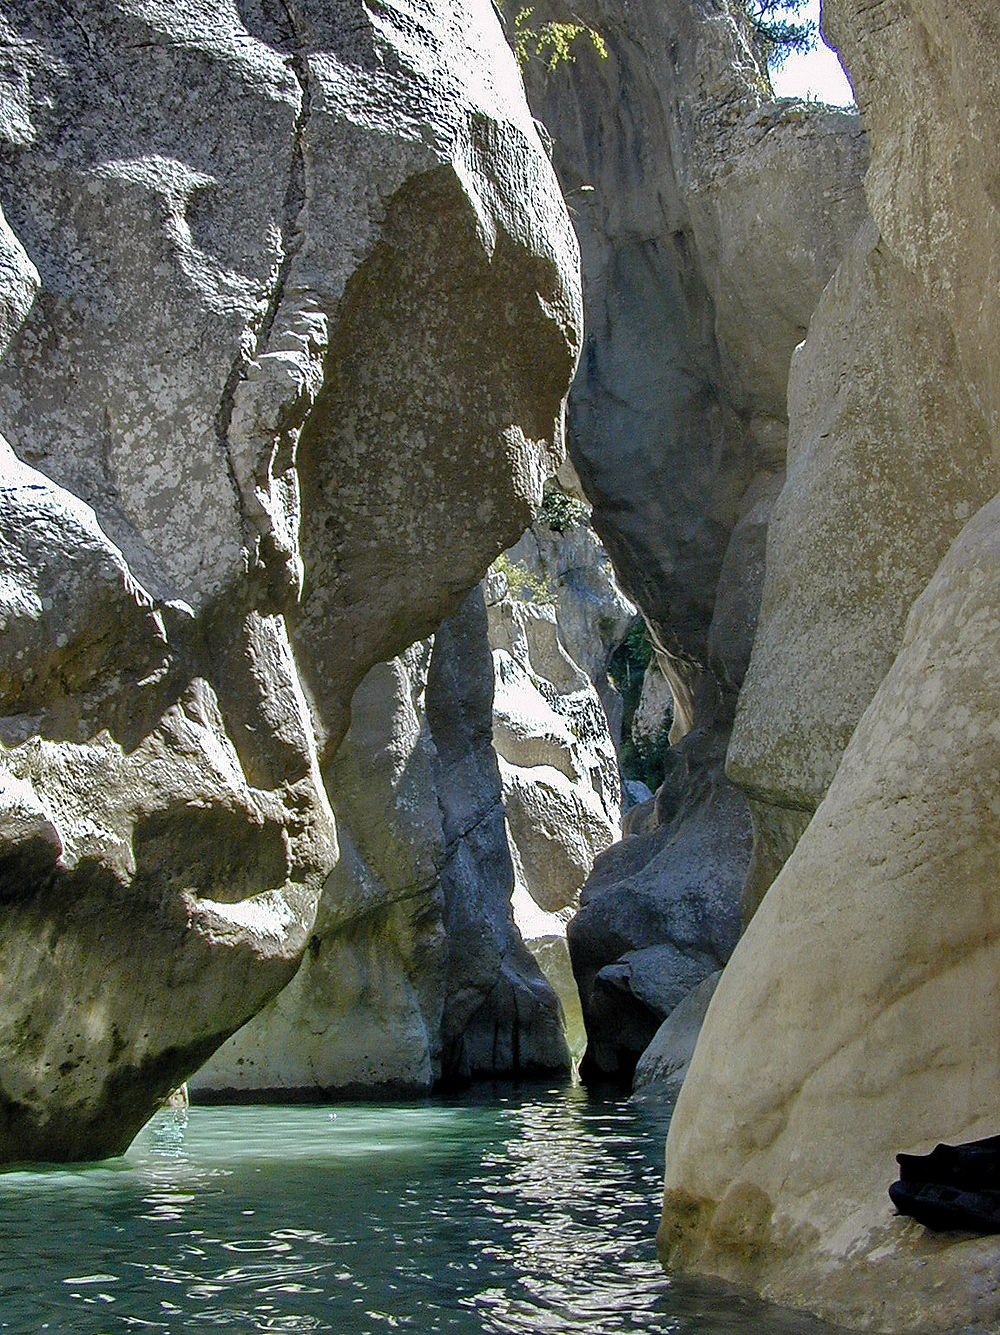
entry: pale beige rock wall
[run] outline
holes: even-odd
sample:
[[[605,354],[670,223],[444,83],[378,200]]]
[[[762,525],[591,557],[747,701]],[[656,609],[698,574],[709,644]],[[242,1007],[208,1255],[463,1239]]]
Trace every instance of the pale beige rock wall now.
[[[1000,1018],[996,825],[1000,499],[991,499],[964,524],[929,577],[907,558],[916,547],[945,543],[981,494],[994,489],[998,398],[995,328],[998,201],[993,149],[1000,132],[1000,18],[992,4],[950,5],[929,0],[827,0],[825,19],[853,78],[874,154],[867,190],[881,240],[846,263],[823,302],[842,300],[853,264],[849,305],[879,296],[886,319],[840,340],[816,318],[800,358],[814,367],[816,425],[829,413],[823,450],[830,466],[877,422],[884,454],[859,482],[856,510],[875,517],[868,530],[844,514],[842,540],[864,554],[857,605],[835,602],[826,577],[835,541],[800,566],[803,608],[812,583],[834,612],[847,612],[841,683],[857,671],[861,624],[873,615],[872,639],[892,655],[891,624],[903,627],[896,654],[851,730],[848,712],[831,700],[835,728],[804,727],[784,757],[758,752],[762,770],[799,786],[799,796],[827,794],[751,921],[713,999],[669,1135],[661,1251],[668,1263],[720,1274],[861,1329],[901,1332],[991,1328],[998,1318],[996,1239],[934,1234],[894,1215],[885,1190],[896,1174],[895,1152],[996,1133]],[[826,506],[816,508],[802,535],[823,537]],[[821,706],[813,690],[800,701],[805,718],[817,720]],[[867,346],[860,384],[846,359]],[[773,636],[772,659],[781,675],[784,636]],[[898,602],[926,579],[906,618]],[[830,499],[858,477],[852,467]]]
[[[993,1278],[1000,1255],[997,1240],[932,1234],[895,1214],[886,1190],[896,1175],[895,1154],[996,1132],[1000,1053],[1000,848],[997,843],[1000,688],[996,647],[1000,626],[1000,500],[993,500],[967,525],[909,615],[902,649],[852,738],[828,795],[746,931],[714,996],[668,1138],[665,1209],[659,1242],[664,1260],[751,1284],[770,1297],[808,1307],[865,1330],[922,1331],[997,1320],[1000,1304]]]

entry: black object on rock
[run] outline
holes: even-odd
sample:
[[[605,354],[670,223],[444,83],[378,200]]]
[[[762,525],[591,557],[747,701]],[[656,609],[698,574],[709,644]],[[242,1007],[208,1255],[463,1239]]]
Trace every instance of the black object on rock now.
[[[932,1230],[959,1230],[1000,1234],[1000,1135],[988,1138],[955,1146],[940,1144],[927,1155],[897,1154],[900,1177],[889,1189],[890,1198],[900,1213],[912,1217]]]

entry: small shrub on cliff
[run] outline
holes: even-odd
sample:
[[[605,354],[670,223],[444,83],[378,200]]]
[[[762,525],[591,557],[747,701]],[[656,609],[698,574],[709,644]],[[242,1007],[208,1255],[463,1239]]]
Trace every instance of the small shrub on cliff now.
[[[573,62],[576,57],[575,48],[580,39],[586,40],[603,60],[608,56],[607,46],[602,36],[594,29],[583,23],[546,21],[535,26],[533,7],[521,5],[514,10],[512,22],[508,22],[505,12],[509,0],[496,0],[498,9],[502,16],[509,41],[519,65],[523,69],[533,60],[544,62],[547,72],[553,72],[560,64]]]
[[[545,491],[539,515],[540,520],[556,532],[561,533],[576,526],[590,524],[590,510],[586,505],[561,491],[554,488]]]
[[[555,605],[557,601],[557,594],[547,579],[530,571],[525,567],[511,559],[506,553],[502,553],[491,565],[491,570],[504,575],[507,581],[509,597],[521,601]]]

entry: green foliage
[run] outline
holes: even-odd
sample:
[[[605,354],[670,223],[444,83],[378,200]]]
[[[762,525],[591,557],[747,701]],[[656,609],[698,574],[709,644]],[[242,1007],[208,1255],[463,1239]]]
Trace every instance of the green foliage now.
[[[589,524],[590,518],[589,507],[555,488],[545,490],[539,516],[540,520],[555,532],[562,533],[571,528]]]
[[[512,598],[522,601],[554,605],[557,601],[557,593],[545,577],[532,572],[522,565],[512,560],[506,553],[502,553],[492,564],[490,569],[506,577],[509,594]]]
[[[553,72],[561,63],[572,63],[576,58],[575,48],[580,39],[587,41],[602,60],[608,57],[607,47],[602,35],[585,23],[548,21],[535,26],[533,7],[521,5],[514,11],[512,23],[507,25],[508,39],[521,69],[525,69],[534,59],[543,62],[547,72]],[[496,0],[501,12],[505,9],[508,0]]]
[[[654,738],[632,737],[632,723],[641,695],[644,675],[654,653],[643,620],[639,618],[613,653],[608,666],[608,676],[623,699],[623,718],[620,763],[625,778],[641,780],[655,793],[664,778],[672,719],[668,716]]]
[[[798,18],[807,0],[744,0],[745,9],[754,35],[759,42],[769,66],[778,68],[791,53],[812,50],[817,45],[818,33],[816,23]]]

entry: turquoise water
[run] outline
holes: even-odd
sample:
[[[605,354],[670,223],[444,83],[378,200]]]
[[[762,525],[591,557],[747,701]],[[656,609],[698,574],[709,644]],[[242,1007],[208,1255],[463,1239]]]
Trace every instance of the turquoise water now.
[[[650,1110],[594,1098],[578,1087],[484,1093],[461,1101],[392,1105],[194,1108],[187,1114],[161,1113],[120,1161],[0,1174],[0,1332],[116,1332],[335,1332],[339,1335],[374,1335],[394,1331],[481,1333],[674,1332],[678,1335],[802,1335],[827,1329],[801,1316],[765,1308],[707,1284],[670,1284],[656,1264],[654,1244],[666,1120]]]

